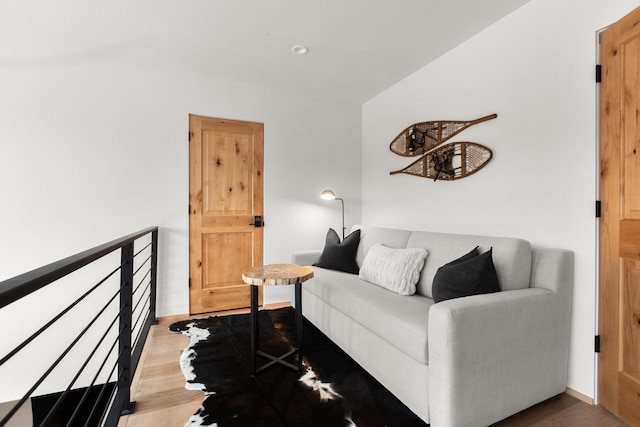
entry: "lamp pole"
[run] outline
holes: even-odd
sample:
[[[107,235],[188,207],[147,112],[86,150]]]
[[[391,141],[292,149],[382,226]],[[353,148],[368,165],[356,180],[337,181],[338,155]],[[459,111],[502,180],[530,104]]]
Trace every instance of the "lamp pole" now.
[[[342,238],[344,241],[345,235],[345,229],[346,231],[344,216],[344,202],[342,198],[335,198],[335,200],[340,200],[341,204],[342,220]]]
[[[344,241],[345,235],[345,230],[346,230],[344,218],[344,202],[342,198],[338,198],[332,190],[324,190],[321,194],[321,198],[325,199],[326,200],[338,200],[341,202],[342,224],[342,238]]]

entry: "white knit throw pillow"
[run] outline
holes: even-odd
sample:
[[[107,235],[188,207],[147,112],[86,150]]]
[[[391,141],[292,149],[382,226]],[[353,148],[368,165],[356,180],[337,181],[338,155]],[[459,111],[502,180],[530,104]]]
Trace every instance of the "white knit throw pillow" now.
[[[428,251],[423,248],[408,248],[402,249],[390,248],[378,243],[371,247],[364,259],[359,272],[359,278],[367,281],[401,295],[413,295],[416,291],[416,285],[420,277],[420,273],[424,266]]]

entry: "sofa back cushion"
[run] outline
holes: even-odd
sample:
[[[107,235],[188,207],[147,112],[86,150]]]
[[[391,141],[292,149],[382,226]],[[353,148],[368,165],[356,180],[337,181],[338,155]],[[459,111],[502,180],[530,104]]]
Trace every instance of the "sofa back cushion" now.
[[[358,267],[362,267],[363,260],[371,247],[377,243],[378,243],[391,248],[406,248],[408,241],[412,231],[366,226],[355,225],[352,230],[361,229],[360,242],[356,256],[356,262]]]
[[[532,255],[530,243],[525,240],[514,238],[467,235],[416,231],[412,232],[405,247],[415,247],[427,249],[429,253],[418,284],[416,293],[422,295],[433,298],[432,289],[432,282],[438,268],[467,253],[477,246],[480,253],[484,253],[493,247],[493,259],[501,290],[525,289],[529,287]]]

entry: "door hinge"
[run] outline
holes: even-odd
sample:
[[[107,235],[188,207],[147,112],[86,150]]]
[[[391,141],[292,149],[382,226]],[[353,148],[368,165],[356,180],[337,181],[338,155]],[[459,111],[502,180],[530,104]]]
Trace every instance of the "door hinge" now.
[[[189,203],[188,208],[188,215],[191,215],[191,206]]]
[[[596,82],[599,83],[602,81],[602,67],[599,63],[598,65],[597,63],[595,73]]]
[[[594,344],[594,349],[595,353],[600,353],[600,335],[596,335],[595,337]]]
[[[192,286],[192,281],[190,277],[189,279],[189,283],[188,284],[190,289]]]
[[[600,218],[602,213],[601,212],[601,202],[600,200],[596,200],[595,205],[595,214],[596,218]]]

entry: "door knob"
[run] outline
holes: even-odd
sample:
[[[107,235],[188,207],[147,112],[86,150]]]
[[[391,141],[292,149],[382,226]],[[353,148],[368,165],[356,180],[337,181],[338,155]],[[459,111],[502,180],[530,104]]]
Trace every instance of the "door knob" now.
[[[248,224],[254,226],[257,228],[265,226],[263,221],[262,216],[254,216],[254,223]]]

